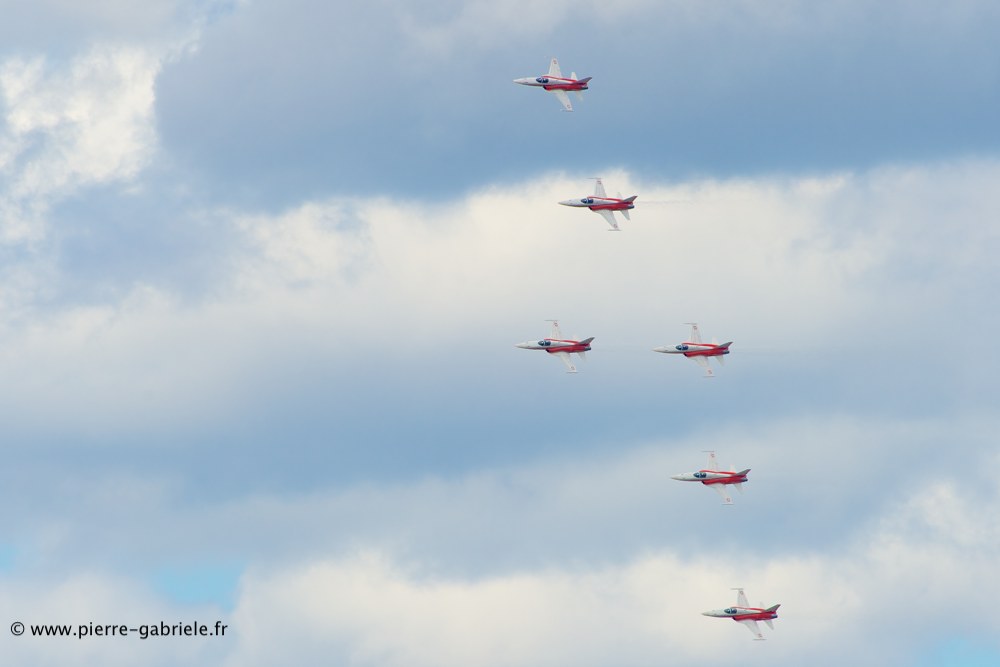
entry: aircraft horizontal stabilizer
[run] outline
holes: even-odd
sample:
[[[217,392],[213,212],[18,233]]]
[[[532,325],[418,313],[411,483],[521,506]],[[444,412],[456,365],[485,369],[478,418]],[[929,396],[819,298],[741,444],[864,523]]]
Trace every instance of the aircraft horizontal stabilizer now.
[[[764,619],[764,621],[770,629],[774,630],[774,626],[773,623],[771,619]]]

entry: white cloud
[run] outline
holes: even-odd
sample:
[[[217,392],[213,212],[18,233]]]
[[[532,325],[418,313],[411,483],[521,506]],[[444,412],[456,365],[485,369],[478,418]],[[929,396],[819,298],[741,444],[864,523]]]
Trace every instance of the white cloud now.
[[[4,214],[3,234],[8,241],[36,238],[43,232],[46,213],[53,202],[85,186],[131,181],[148,162],[156,148],[156,136],[153,124],[154,82],[162,61],[156,54],[134,47],[99,46],[75,58],[65,67],[48,64],[43,57],[28,58],[12,57],[0,63],[0,92],[6,113],[0,135],[0,170],[5,176],[6,185],[0,193],[0,206]]]
[[[467,361],[445,352],[474,337],[485,350],[479,362],[492,369],[514,342],[542,334],[546,317],[561,317],[567,334],[596,335],[601,367],[650,368],[648,349],[686,335],[682,322],[698,319],[706,332],[747,347],[746,362],[775,364],[784,348],[801,361],[876,340],[891,341],[892,354],[857,355],[857,366],[840,368],[840,375],[867,373],[868,361],[918,353],[955,328],[988,329],[993,316],[979,306],[988,295],[998,237],[988,221],[1000,214],[986,187],[1000,169],[994,162],[972,162],[813,178],[665,184],[637,183],[627,172],[608,173],[605,180],[610,189],[640,193],[633,219],[620,234],[609,234],[600,216],[554,203],[589,188],[585,179],[554,176],[482,191],[440,206],[381,200],[310,201],[275,216],[220,211],[212,215],[234,230],[233,242],[217,256],[221,272],[194,303],[155,286],[137,283],[120,302],[32,311],[6,327],[1,362],[5,375],[30,379],[8,392],[7,403],[21,417],[58,404],[71,425],[75,414],[99,414],[107,429],[201,411],[224,396],[236,406],[253,388],[247,377],[261,378],[302,355],[342,369],[365,357],[368,371],[420,362],[412,350],[421,349],[446,366]],[[141,162],[141,141],[116,144],[101,164],[106,178],[126,178]],[[85,179],[74,170],[93,145],[89,140],[63,159],[57,150],[37,164],[65,175],[67,185]],[[971,392],[989,378],[990,358],[980,356],[981,371],[959,392]],[[957,363],[935,371],[943,388],[951,381],[940,372],[965,373]],[[281,353],[261,355],[262,346]]]
[[[155,663],[270,665],[278,658],[298,664],[393,665],[647,665],[697,660],[709,645],[741,656],[748,665],[790,662],[807,653],[818,667],[870,660],[887,665],[908,665],[940,636],[996,637],[1000,627],[990,608],[1000,589],[992,572],[1000,551],[997,517],[1000,486],[986,474],[957,476],[946,466],[929,485],[927,465],[892,465],[893,453],[923,454],[907,423],[864,422],[849,426],[815,419],[806,444],[797,425],[775,423],[772,429],[710,428],[697,436],[562,458],[544,463],[395,485],[362,484],[310,494],[269,494],[180,508],[183,487],[125,477],[73,481],[68,488],[74,507],[60,507],[58,544],[19,538],[45,552],[22,555],[55,568],[61,549],[73,553],[68,576],[0,578],[0,609],[11,622],[147,622],[221,618],[232,630],[226,642],[171,641],[157,651]],[[189,561],[192,555],[249,562],[232,612],[164,603],[130,579],[73,573],[74,568],[159,567],[162,562]],[[722,507],[708,490],[670,480],[706,442],[727,442],[726,455],[742,455],[753,465],[752,482],[734,507]],[[82,646],[25,639],[15,647],[20,664],[134,664],[138,642],[89,641]],[[701,617],[698,612],[731,604],[733,586],[745,587],[752,603],[781,604],[780,616],[763,649],[732,622]],[[862,494],[864,512],[832,522],[824,513],[813,513],[817,492],[842,505]],[[953,450],[967,470],[986,470],[996,457],[974,443]],[[934,440],[947,431],[962,443],[985,424],[966,424],[968,432],[943,420],[922,425]],[[796,533],[803,520],[818,522],[836,538],[824,543]],[[51,534],[52,518],[43,512],[25,519],[35,535]],[[867,478],[851,462],[865,459],[882,475]],[[864,486],[881,485],[888,496],[871,503]],[[774,539],[772,523],[790,534]],[[843,482],[821,488],[827,476]],[[627,548],[615,549],[624,534]],[[730,431],[744,438],[730,443]],[[837,449],[837,467],[828,464]]]
[[[746,665],[767,664],[807,654],[816,666],[856,661],[905,666],[928,647],[927,639],[958,631],[981,637],[995,636],[1000,627],[988,607],[1000,591],[990,572],[1000,549],[995,538],[972,545],[944,530],[901,531],[896,524],[901,518],[925,529],[935,526],[935,512],[989,516],[997,509],[960,494],[937,495],[933,508],[914,497],[905,509],[889,512],[881,523],[862,522],[850,548],[836,553],[815,552],[807,547],[761,556],[726,548],[695,559],[680,559],[668,550],[637,556],[620,565],[559,567],[471,579],[426,575],[404,563],[370,551],[342,559],[312,561],[246,576],[233,622],[246,633],[230,664],[269,664],[280,655],[302,663],[323,655],[347,665],[547,665],[662,664],[662,660],[691,661],[704,654],[705,646],[739,654]],[[752,651],[749,633],[730,622],[701,617],[698,612],[731,604],[733,585],[745,586],[752,603],[783,604],[774,632],[764,630],[773,643]],[[947,617],[960,608],[963,619]]]

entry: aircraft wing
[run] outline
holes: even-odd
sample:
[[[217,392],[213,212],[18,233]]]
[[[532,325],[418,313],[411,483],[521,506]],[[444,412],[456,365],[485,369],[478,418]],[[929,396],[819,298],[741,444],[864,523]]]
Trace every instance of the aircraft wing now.
[[[698,327],[697,323],[692,323],[692,329],[690,337],[690,342],[697,343],[701,343],[702,341]]]
[[[566,92],[563,90],[556,89],[551,91],[557,98],[563,106],[565,111],[573,112],[572,105]]]
[[[551,320],[550,338],[557,340],[564,340],[557,320]]]
[[[738,593],[736,606],[739,607],[748,608],[749,604],[743,588],[737,588]]]
[[[705,377],[713,377],[714,373],[710,366],[707,358],[703,356],[692,356],[691,359],[693,360],[705,369]]]
[[[549,69],[548,74],[549,77],[562,78],[561,70],[556,58],[552,58]]]
[[[577,371],[571,360],[569,353],[565,352],[556,352],[555,355],[558,356],[567,368],[567,372],[572,373],[576,373]]]
[[[708,460],[706,470],[715,471],[719,470],[716,456],[714,451],[708,451]]]
[[[753,620],[740,620],[736,622],[738,622],[745,626],[754,635],[755,639],[759,640],[763,640],[765,639],[760,630],[757,621]]]
[[[732,498],[728,493],[726,489],[726,485],[720,484],[710,484],[709,487],[714,489],[722,498],[725,504],[729,505],[733,504]],[[745,604],[740,606],[746,606]]]
[[[601,178],[596,178],[594,197],[606,198],[607,197],[605,189]]]
[[[612,211],[605,209],[601,209],[594,212],[601,214],[612,228],[612,229],[616,231],[621,231],[615,219]]]

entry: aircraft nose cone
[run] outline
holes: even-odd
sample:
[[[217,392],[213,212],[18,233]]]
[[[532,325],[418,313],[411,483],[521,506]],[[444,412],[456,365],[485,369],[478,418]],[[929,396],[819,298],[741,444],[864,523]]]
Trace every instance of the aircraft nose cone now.
[[[571,206],[575,206],[578,204],[578,200],[574,200],[570,199],[572,200],[565,200],[558,202],[560,205]]]
[[[519,343],[515,345],[515,347],[523,349],[530,349],[529,343]]]
[[[680,481],[684,481],[684,475],[680,474],[676,475],[671,476],[672,479]]]
[[[711,617],[714,615],[713,612],[709,611],[705,612],[700,613],[702,614],[702,615]]]

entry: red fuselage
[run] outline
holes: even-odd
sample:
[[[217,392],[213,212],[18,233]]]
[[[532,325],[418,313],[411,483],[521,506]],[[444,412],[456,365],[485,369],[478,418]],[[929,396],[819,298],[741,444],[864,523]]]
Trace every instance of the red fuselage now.
[[[737,608],[737,613],[732,616],[733,620],[738,621],[752,620],[756,621],[771,620],[778,618],[777,612],[758,608]]]
[[[690,357],[703,356],[708,357],[725,355],[730,353],[728,346],[712,345],[701,343],[692,343],[689,342],[681,344],[693,347],[699,347],[702,349],[692,349],[682,352],[683,356]]]
[[[723,484],[727,485],[748,482],[747,474],[730,474],[729,472],[706,470],[699,471],[715,475],[724,475],[724,477],[718,477],[701,480],[703,484],[707,485],[716,484]]]
[[[574,353],[590,351],[592,349],[589,343],[584,343],[580,341],[576,341],[556,339],[544,339],[559,344],[544,350],[549,353],[557,353],[561,352]]]
[[[588,207],[591,211],[608,210],[617,211],[634,209],[635,205],[630,201],[613,199],[595,200],[595,204]]]
[[[588,90],[589,88],[586,81],[571,79],[566,79],[548,76],[550,77],[544,77],[548,82],[542,85],[543,89],[549,91],[557,90],[570,91],[577,91]]]

